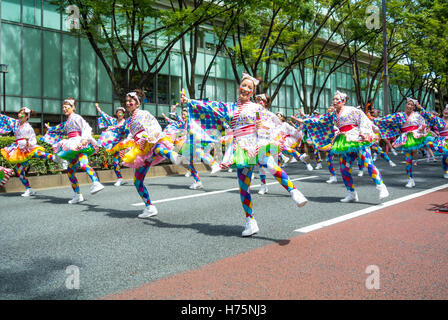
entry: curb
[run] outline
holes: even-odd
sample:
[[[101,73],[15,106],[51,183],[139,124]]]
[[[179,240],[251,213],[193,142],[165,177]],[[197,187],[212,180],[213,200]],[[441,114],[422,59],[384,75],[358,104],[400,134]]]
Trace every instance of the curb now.
[[[34,190],[53,188],[71,187],[71,184],[65,172],[60,174],[50,175],[33,176],[27,177],[31,186]],[[166,165],[158,165],[150,168],[147,177],[156,177],[171,176],[184,174],[188,171],[185,167],[168,164]],[[4,187],[0,187],[0,194],[5,193],[23,192],[25,188],[18,177],[11,177],[8,183]],[[96,173],[101,183],[114,182],[118,179],[117,178],[113,170],[98,170]],[[84,185],[91,184],[91,180],[84,171],[78,170],[76,174],[79,184]],[[134,180],[134,168],[121,168],[121,172],[124,180]],[[205,172],[210,170],[209,166],[208,166],[203,163],[196,163],[195,167],[198,172]]]

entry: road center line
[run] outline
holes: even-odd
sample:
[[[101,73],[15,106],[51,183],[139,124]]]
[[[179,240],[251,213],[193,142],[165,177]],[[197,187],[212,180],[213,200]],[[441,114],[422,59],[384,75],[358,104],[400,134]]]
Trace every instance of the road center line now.
[[[208,196],[223,193],[240,190],[238,189],[240,188],[234,188],[230,189],[222,190],[217,191],[207,192],[199,194],[185,196],[172,198],[162,199],[154,201],[152,201],[153,204],[166,202],[180,200],[192,198]],[[319,177],[317,176],[309,176],[300,178],[292,179],[290,180],[292,181],[297,181],[310,179]],[[145,203],[142,202],[138,203],[132,204],[132,206],[143,206],[144,204]],[[278,182],[273,182],[269,183],[266,183],[266,185],[271,185],[278,184]],[[256,185],[251,185],[251,189],[253,187],[261,187],[261,183]]]
[[[370,207],[363,209],[341,216],[321,222],[294,230],[296,232],[306,233],[320,229],[324,227],[332,225],[351,219],[394,205],[403,202],[437,191],[443,189],[448,188],[448,183],[440,186],[409,195]]]

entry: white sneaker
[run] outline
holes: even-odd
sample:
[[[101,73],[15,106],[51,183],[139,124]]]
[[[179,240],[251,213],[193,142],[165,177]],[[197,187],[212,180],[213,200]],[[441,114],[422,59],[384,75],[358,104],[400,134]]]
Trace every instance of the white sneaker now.
[[[437,160],[434,156],[432,159],[433,162],[437,162]]]
[[[293,163],[298,162],[296,161],[298,160],[293,157],[289,162],[289,163]]]
[[[188,170],[185,175],[185,177],[190,177],[191,176],[191,172]]]
[[[233,169],[229,168],[228,171],[230,173],[234,172],[233,171]]]
[[[183,161],[184,162],[185,162],[184,159],[186,160],[183,156],[177,153],[173,152],[172,155],[172,157],[170,159],[173,164],[177,165],[181,165]]]
[[[405,186],[407,188],[411,188],[415,187],[415,183],[414,179],[410,178]]]
[[[158,214],[157,208],[153,205],[152,205],[145,207],[142,214],[138,215],[138,218],[148,218],[154,216]]]
[[[443,177],[446,179],[448,179],[448,173],[445,173]]]
[[[394,156],[397,156],[398,154],[395,149],[393,149],[391,150]]]
[[[84,199],[82,195],[83,194],[78,194],[76,193],[72,199],[67,202],[70,204],[74,204],[79,203],[84,201]]]
[[[92,195],[95,194],[104,189],[104,186],[99,182],[94,182],[91,187],[90,190],[90,192]]]
[[[364,173],[362,169],[361,171],[358,172],[358,176],[361,177],[362,177]]]
[[[307,200],[305,196],[298,190],[296,189],[292,189],[294,190],[291,190],[290,194],[294,202],[296,203],[298,207],[302,207],[306,205],[307,204]]]
[[[217,172],[221,171],[221,169],[219,165],[220,164],[214,163],[211,167],[211,171],[210,176],[215,176]]]
[[[191,184],[189,188],[195,190],[204,188],[203,187],[202,182],[200,181],[198,182],[194,182],[192,185]]]
[[[346,197],[340,200],[340,202],[346,203],[351,202],[357,202],[359,201],[358,196],[356,191],[349,191]]]
[[[114,186],[118,187],[122,185],[123,183],[123,179],[121,178],[119,178],[114,185]]]
[[[315,168],[317,170],[322,169],[322,164],[320,163],[319,162]]]
[[[53,161],[59,164],[61,164],[61,166],[63,170],[67,170],[68,166],[68,161],[63,159],[56,155],[53,157]]]
[[[329,180],[326,181],[326,183],[330,184],[337,183],[337,177],[335,176],[330,176]]]
[[[266,185],[264,183],[263,186],[262,184],[258,193],[259,194],[264,195],[262,194],[268,193],[268,189]]]
[[[302,154],[299,159],[301,159],[299,160],[305,163],[309,162],[309,156],[306,154]]]
[[[27,188],[25,192],[22,194],[20,195],[23,197],[27,197],[35,195],[37,193],[31,188]]]
[[[244,231],[243,229],[242,236],[245,237],[250,236],[258,232],[259,230],[256,220],[254,218],[246,217],[246,221]]]
[[[282,157],[284,164],[287,164],[290,160],[290,158],[283,156]]]
[[[389,164],[391,167],[396,167],[396,164],[392,161],[390,161]]]
[[[373,159],[374,163],[377,159],[377,154],[374,154]]]
[[[385,184],[383,182],[381,185],[377,185],[376,188],[377,189],[380,191],[379,194],[379,198],[380,200],[385,198],[389,196],[389,193]]]
[[[313,171],[314,170],[311,164],[307,163],[309,164],[306,164],[307,170],[309,171]]]

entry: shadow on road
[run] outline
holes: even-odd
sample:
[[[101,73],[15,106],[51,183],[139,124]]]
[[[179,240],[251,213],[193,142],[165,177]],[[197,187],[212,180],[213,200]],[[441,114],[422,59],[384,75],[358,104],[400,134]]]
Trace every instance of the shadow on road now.
[[[217,236],[236,237],[241,238],[242,226],[232,225],[215,225],[207,223],[178,224],[174,224],[168,223],[155,219],[147,219],[144,224],[158,228],[181,229],[189,229],[196,230],[198,233],[210,236]],[[264,237],[257,235],[247,238],[250,242],[250,239],[256,239],[265,240],[277,243],[281,246],[289,244],[290,240],[288,239],[276,239]]]

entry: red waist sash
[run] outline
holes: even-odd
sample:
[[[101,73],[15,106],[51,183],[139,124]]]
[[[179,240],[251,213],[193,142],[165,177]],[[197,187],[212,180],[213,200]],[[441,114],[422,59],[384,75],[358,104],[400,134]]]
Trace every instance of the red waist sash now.
[[[418,128],[418,126],[410,126],[402,128],[401,127],[401,132],[404,133],[405,133],[419,129]]]
[[[79,131],[72,131],[74,132],[69,132],[68,135],[69,138],[73,138],[79,136],[81,136],[81,132]]]
[[[351,124],[352,125],[347,125],[343,126],[340,128],[339,129],[340,132],[347,132],[351,130],[356,127],[357,127],[357,125]]]

